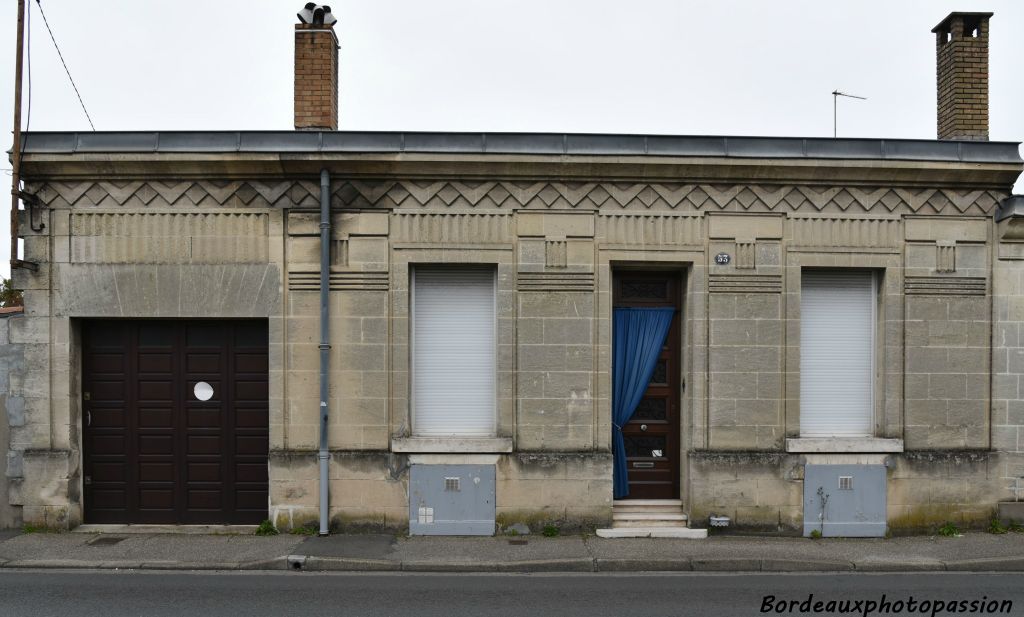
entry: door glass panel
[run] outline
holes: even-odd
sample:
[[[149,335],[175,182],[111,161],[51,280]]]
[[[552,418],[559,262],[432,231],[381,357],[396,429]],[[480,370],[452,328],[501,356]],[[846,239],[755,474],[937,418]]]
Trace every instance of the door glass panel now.
[[[667,385],[668,381],[668,368],[666,360],[662,359],[657,362],[651,377],[650,384],[661,385]]]
[[[662,454],[667,448],[667,438],[664,436],[652,435],[624,435],[625,443],[625,450],[627,457],[651,457],[660,458]]]
[[[663,398],[644,398],[639,403],[634,413],[632,420],[659,420],[663,421],[667,419],[667,400]]]
[[[630,281],[626,280],[621,283],[620,297],[624,300],[663,300],[667,299],[668,293],[668,285],[666,281]]]

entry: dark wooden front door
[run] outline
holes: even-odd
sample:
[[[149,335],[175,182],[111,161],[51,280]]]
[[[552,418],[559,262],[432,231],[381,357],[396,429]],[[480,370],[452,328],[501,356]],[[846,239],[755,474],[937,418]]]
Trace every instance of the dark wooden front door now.
[[[681,304],[681,276],[676,272],[648,272],[618,271],[614,279],[613,306],[618,307],[673,307],[677,309],[648,387],[632,418],[623,428],[629,478],[629,499],[679,499],[680,460],[681,456],[679,414],[682,385],[681,381],[680,358],[682,309]]]
[[[83,391],[84,516],[87,523],[206,524],[256,524],[268,517],[268,337],[266,321],[165,321],[105,320],[83,323]],[[201,381],[209,385],[210,397],[195,386]]]

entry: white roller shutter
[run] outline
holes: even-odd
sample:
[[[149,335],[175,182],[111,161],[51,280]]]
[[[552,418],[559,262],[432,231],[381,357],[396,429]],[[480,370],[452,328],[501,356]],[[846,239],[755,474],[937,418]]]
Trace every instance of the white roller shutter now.
[[[495,272],[487,269],[448,269],[416,268],[414,272],[412,357],[413,431],[416,436],[493,436],[495,432],[496,351],[495,340]]]
[[[873,411],[875,304],[875,286],[873,273],[825,271],[807,271],[802,274],[801,304],[800,391],[800,433],[802,437],[855,436],[871,436],[873,432]]]

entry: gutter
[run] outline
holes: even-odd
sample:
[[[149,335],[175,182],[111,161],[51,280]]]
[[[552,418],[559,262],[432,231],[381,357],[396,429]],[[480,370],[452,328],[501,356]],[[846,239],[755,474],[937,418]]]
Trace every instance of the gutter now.
[[[320,360],[320,409],[319,479],[320,526],[319,535],[324,536],[329,535],[329,452],[328,448],[329,390],[329,367],[330,341],[329,337],[330,263],[330,175],[328,169],[322,169],[320,173],[320,210],[321,214],[320,227],[321,254],[320,261],[320,342],[319,346]]]

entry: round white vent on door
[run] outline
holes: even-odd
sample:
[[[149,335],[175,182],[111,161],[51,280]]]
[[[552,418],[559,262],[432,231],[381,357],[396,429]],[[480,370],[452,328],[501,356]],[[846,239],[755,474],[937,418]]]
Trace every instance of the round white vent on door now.
[[[207,401],[211,399],[214,393],[213,387],[209,383],[200,381],[194,385],[194,394],[196,398],[201,401]]]

